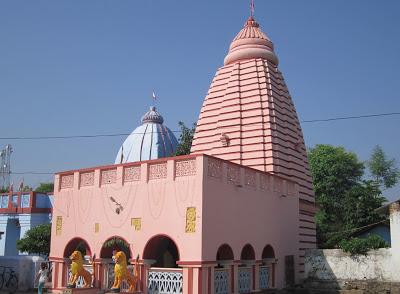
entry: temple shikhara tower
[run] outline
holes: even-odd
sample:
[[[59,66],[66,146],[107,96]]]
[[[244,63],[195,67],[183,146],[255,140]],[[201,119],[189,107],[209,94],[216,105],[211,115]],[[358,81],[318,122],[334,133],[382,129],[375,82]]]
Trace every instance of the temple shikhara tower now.
[[[314,203],[312,180],[300,124],[290,95],[278,66],[273,44],[259,28],[259,24],[251,16],[232,43],[223,65],[217,72],[202,107],[190,155],[169,157],[176,146],[176,138],[163,124],[162,116],[152,107],[142,120],[143,124],[127,138],[118,152],[113,165],[60,172],[55,175],[55,186],[50,259],[53,263],[53,292],[64,293],[91,294],[110,291],[115,275],[112,257],[122,251],[131,263],[138,257],[138,282],[136,290],[142,293],[229,294],[256,292],[282,288],[299,282],[304,273],[304,253],[307,248],[315,248],[316,238],[314,217],[319,208]],[[83,280],[79,278],[74,289],[66,289],[71,272],[70,254],[79,249],[86,257],[96,255],[93,266],[83,262],[83,267],[94,273],[91,288],[82,290]],[[122,284],[121,291],[128,289],[127,284]]]
[[[224,66],[218,69],[205,99],[197,125],[196,132],[192,145],[191,154],[209,154],[239,164],[275,174],[298,183],[300,208],[299,213],[300,224],[299,233],[300,273],[304,273],[304,253],[306,248],[315,248],[316,239],[314,215],[319,210],[314,204],[314,198],[312,178],[305,145],[301,128],[295,108],[282,74],[278,69],[278,59],[274,52],[274,45],[262,31],[256,21],[251,16],[242,29],[231,43],[229,52],[224,61]]]

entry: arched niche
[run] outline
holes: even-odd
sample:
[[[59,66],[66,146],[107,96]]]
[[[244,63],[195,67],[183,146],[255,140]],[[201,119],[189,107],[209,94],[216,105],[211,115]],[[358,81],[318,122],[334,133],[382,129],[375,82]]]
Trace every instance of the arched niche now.
[[[131,249],[128,242],[123,238],[119,236],[114,236],[109,238],[103,243],[100,253],[100,258],[109,259],[111,259],[115,252],[123,251],[125,254],[128,262],[132,257],[132,254]]]
[[[217,261],[224,260],[232,260],[233,262],[234,258],[233,251],[231,247],[227,244],[224,244],[220,246],[217,252],[216,259]]]
[[[271,245],[266,245],[263,250],[262,254],[262,258],[263,260],[266,259],[275,259],[275,255],[274,250]]]
[[[253,248],[250,244],[246,244],[243,248],[241,252],[241,256],[240,259],[242,260],[246,260],[250,261],[251,260],[255,260],[255,252]]]
[[[69,258],[71,254],[75,251],[80,251],[82,254],[82,256],[89,255],[91,256],[92,255],[91,250],[87,242],[82,238],[77,237],[70,240],[67,244],[64,250],[64,254],[63,257],[65,258]]]
[[[175,242],[169,236],[163,235],[158,235],[151,238],[147,243],[144,250],[143,255],[143,259],[151,259],[156,261],[152,265],[152,267],[169,268],[176,268],[178,267],[177,263],[180,259],[179,249]]]

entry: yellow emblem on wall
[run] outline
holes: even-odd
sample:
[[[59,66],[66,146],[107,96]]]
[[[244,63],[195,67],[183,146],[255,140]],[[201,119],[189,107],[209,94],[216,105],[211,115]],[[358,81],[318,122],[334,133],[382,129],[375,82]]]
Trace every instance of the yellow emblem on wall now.
[[[99,233],[99,223],[95,223],[95,233]]]
[[[186,233],[195,233],[196,215],[196,207],[189,207],[187,208],[186,221]]]
[[[62,216],[57,216],[56,227],[56,235],[59,236],[62,234]]]
[[[131,226],[134,226],[136,231],[142,230],[141,229],[141,218],[131,218]]]

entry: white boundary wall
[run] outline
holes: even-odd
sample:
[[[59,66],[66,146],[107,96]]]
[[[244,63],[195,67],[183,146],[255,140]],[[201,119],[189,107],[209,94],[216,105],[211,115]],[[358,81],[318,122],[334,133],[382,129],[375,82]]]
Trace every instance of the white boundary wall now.
[[[338,280],[374,280],[381,281],[400,282],[400,252],[391,248],[368,251],[367,257],[363,255],[353,256],[344,252],[340,249],[331,249],[327,250],[315,249],[310,249],[306,251],[305,260],[305,278],[312,280],[337,281]]]

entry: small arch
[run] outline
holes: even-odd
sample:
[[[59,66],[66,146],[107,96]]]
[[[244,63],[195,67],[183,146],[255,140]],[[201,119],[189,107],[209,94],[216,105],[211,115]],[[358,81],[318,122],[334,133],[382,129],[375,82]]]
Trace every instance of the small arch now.
[[[124,252],[128,261],[132,258],[132,254],[131,249],[127,240],[122,237],[118,236],[113,236],[109,238],[104,242],[100,252],[100,258],[103,258],[108,259],[112,258],[114,251],[118,252],[120,251]],[[112,241],[110,240],[115,239],[114,243],[109,246],[104,246],[106,243]],[[124,243],[128,245],[129,246],[123,246]]]
[[[216,259],[217,261],[222,260],[234,260],[234,256],[232,248],[227,244],[224,244],[220,246],[217,252]]]
[[[92,255],[90,247],[85,239],[78,237],[71,239],[67,244],[64,250],[64,254],[63,257],[65,258],[69,258],[71,254],[75,251],[80,251],[82,254],[82,256],[89,255],[91,256]]]
[[[246,244],[243,248],[241,254],[241,260],[255,260],[255,253],[253,248],[250,244]]]
[[[268,245],[264,247],[262,254],[262,259],[270,258],[275,259],[275,255],[274,250],[271,245]]]
[[[153,237],[147,242],[145,248],[143,252],[143,259],[153,259],[157,261],[152,265],[153,267],[170,268],[176,268],[178,267],[177,263],[180,259],[179,249],[175,242],[170,236],[166,235],[161,235],[161,234]]]

